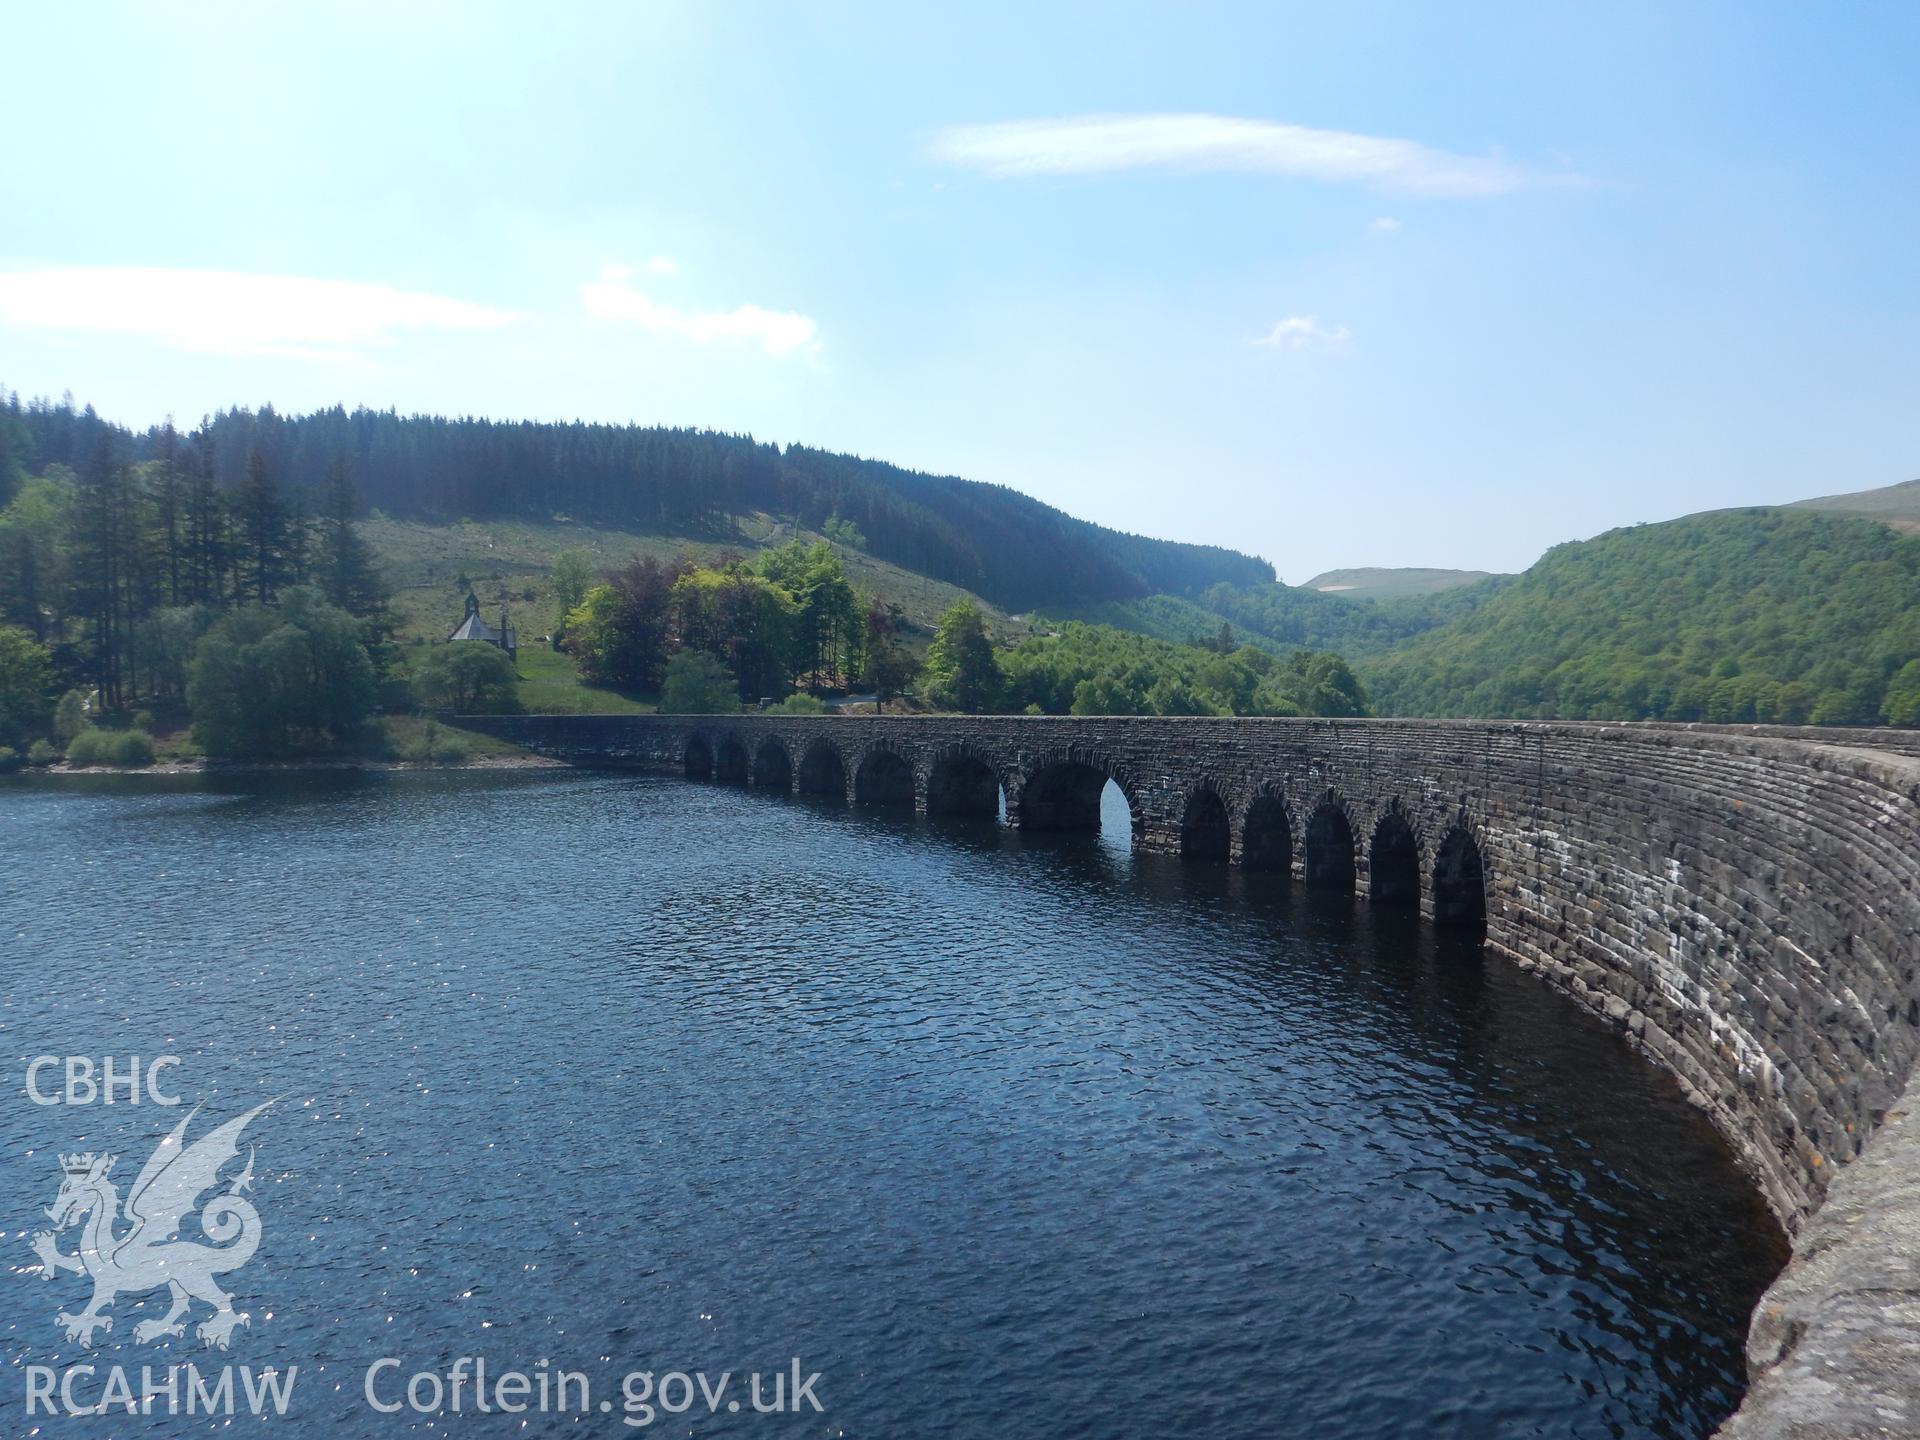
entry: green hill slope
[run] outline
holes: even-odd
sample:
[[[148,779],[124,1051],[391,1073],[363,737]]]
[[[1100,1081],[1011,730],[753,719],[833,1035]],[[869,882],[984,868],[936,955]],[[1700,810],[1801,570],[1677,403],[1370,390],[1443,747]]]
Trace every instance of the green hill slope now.
[[[1871,521],[1798,509],[1723,511],[1626,529],[1553,549],[1534,567],[1461,618],[1396,645],[1358,668],[1383,714],[1863,723],[1877,722],[1891,678],[1920,654],[1920,544]]]
[[[1796,501],[1787,508],[1816,510],[1865,516],[1904,532],[1920,532],[1920,480],[1913,480],[1886,487]]]
[[[727,552],[746,555],[797,537],[810,541],[824,538],[761,515],[738,517],[726,541],[669,535],[649,535],[576,524],[505,520],[438,525],[374,516],[359,527],[394,590],[391,607],[403,649],[444,638],[462,615],[465,596],[471,587],[489,620],[507,607],[520,634],[519,701],[535,713],[626,713],[653,708],[651,700],[581,680],[572,657],[551,650],[544,638],[559,619],[550,574],[562,551],[582,551],[594,572],[605,573],[646,555],[662,560],[682,553],[708,565]],[[975,600],[997,638],[1012,645],[1033,635],[1033,626],[952,585],[897,567],[845,545],[835,545],[847,577],[860,591],[902,609],[901,640],[910,651],[922,652],[931,641],[941,614],[959,597]]]
[[[1430,594],[1392,599],[1351,599],[1281,584],[1210,587],[1198,601],[1248,635],[1263,637],[1279,647],[1337,651],[1351,659],[1383,654],[1416,637],[1468,617],[1514,582],[1515,576],[1494,576],[1476,583]]]

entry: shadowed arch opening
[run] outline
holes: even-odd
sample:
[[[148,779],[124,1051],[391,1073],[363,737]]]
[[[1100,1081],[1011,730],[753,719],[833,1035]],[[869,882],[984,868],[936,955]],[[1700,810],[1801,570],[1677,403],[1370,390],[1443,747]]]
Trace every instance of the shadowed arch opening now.
[[[898,754],[884,749],[872,749],[862,759],[855,774],[855,795],[857,804],[864,807],[911,808],[914,802],[914,775],[910,763]]]
[[[929,777],[927,807],[929,815],[976,816],[995,817],[1000,811],[1001,787],[998,775],[986,761],[971,753],[959,753],[943,757],[934,764]]]
[[[799,790],[801,794],[845,801],[847,780],[845,765],[836,747],[825,739],[816,739],[808,747],[803,756],[799,772]]]
[[[1022,788],[1018,825],[1020,829],[1036,831],[1098,831],[1101,827],[1102,794],[1111,777],[1105,768],[1085,761],[1067,760],[1044,764],[1028,778]],[[1115,787],[1127,804],[1130,833],[1140,820],[1123,786]]]
[[[705,736],[695,735],[688,740],[684,755],[684,774],[692,778],[708,778],[713,775],[715,762],[712,749]]]
[[[747,784],[750,772],[750,762],[747,750],[741,740],[734,736],[725,736],[719,742],[716,754],[714,772],[715,778],[723,782],[737,784]]]
[[[1433,875],[1434,921],[1436,925],[1477,929],[1484,932],[1486,917],[1486,899],[1484,866],[1480,847],[1465,824],[1455,824],[1443,839],[1436,857]]]
[[[1410,826],[1399,810],[1390,810],[1376,825],[1369,852],[1369,897],[1374,904],[1393,906],[1417,906],[1419,902],[1419,859],[1416,839]]]
[[[1243,869],[1290,875],[1292,863],[1292,835],[1290,818],[1282,800],[1276,796],[1260,796],[1250,804],[1243,826],[1241,854]]]
[[[1305,840],[1304,872],[1307,883],[1352,891],[1355,883],[1355,851],[1351,827],[1342,808],[1330,796],[1317,806],[1308,823]]]
[[[1184,858],[1225,861],[1229,856],[1231,834],[1226,805],[1220,796],[1210,789],[1199,789],[1189,798],[1181,824],[1181,853]]]
[[[792,764],[787,749],[779,740],[769,737],[761,742],[754,756],[752,771],[752,784],[757,787],[787,790],[792,788]]]

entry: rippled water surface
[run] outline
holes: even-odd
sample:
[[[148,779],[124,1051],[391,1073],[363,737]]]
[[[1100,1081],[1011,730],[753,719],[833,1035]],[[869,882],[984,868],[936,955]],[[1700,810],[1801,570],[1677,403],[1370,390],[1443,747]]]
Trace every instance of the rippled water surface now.
[[[222,1357],[186,1339],[133,1343],[164,1295],[121,1296],[93,1363],[298,1366],[291,1434],[442,1433],[450,1419],[371,1413],[361,1394],[368,1363],[392,1355],[404,1375],[479,1354],[495,1369],[578,1368],[616,1399],[623,1372],[818,1370],[819,1416],[664,1415],[638,1433],[611,1416],[462,1416],[480,1432],[709,1435],[1426,1437],[1701,1435],[1738,1400],[1746,1312],[1783,1257],[1777,1235],[1707,1125],[1621,1044],[1532,980],[1417,922],[1218,869],[1129,856],[1120,844],[856,815],[677,779],[541,774],[35,784],[0,789],[5,1098],[0,1104],[8,1433],[19,1433],[26,1370],[83,1358],[53,1323],[88,1287],[33,1277],[29,1237],[61,1181],[56,1151],[113,1150],[125,1183],[180,1113],[151,1106],[37,1107],[25,1095],[29,1056],[180,1055],[167,1080],[212,1124],[279,1096],[251,1127],[263,1243],[230,1284],[253,1319]],[[57,1433],[202,1434],[226,1424],[153,1414]]]

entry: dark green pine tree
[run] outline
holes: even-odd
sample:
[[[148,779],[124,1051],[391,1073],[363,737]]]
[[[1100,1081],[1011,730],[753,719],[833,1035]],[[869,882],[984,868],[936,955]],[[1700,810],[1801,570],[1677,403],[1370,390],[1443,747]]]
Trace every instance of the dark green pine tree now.
[[[184,477],[181,471],[178,438],[171,415],[164,422],[159,441],[159,454],[153,479],[157,532],[155,539],[159,552],[162,590],[165,605],[176,606],[183,603],[184,544],[182,531],[184,520]]]
[[[31,437],[26,426],[20,418],[20,408],[17,396],[0,393],[0,509],[10,503],[27,478],[32,452]]]
[[[883,711],[888,701],[903,692],[912,681],[918,666],[911,653],[901,641],[901,633],[905,625],[905,617],[901,605],[870,600],[866,620],[865,669],[866,679],[875,689],[877,709]]]
[[[195,464],[184,497],[186,600],[191,603],[219,606],[225,599],[224,577],[228,569],[228,520],[216,481],[214,439],[212,428],[205,421],[194,437]]]
[[[307,512],[305,492],[297,489],[293,491],[286,532],[284,573],[288,584],[306,586],[311,580],[310,560],[311,556],[312,522]]]
[[[383,613],[389,595],[370,548],[357,530],[358,496],[346,458],[337,455],[329,467],[323,494],[315,563],[315,582],[331,603],[362,619]]]
[[[249,455],[246,476],[231,502],[240,551],[238,573],[246,598],[262,603],[272,603],[289,576],[291,525],[286,505],[264,457],[256,451]]]

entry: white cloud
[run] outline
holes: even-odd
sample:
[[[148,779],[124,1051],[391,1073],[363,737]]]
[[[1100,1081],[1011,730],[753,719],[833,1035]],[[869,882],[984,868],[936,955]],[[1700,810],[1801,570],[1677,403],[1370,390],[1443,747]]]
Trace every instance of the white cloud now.
[[[1369,229],[1376,232],[1385,233],[1396,232],[1402,228],[1402,223],[1399,219],[1388,216],[1382,216],[1370,221]]]
[[[1324,326],[1315,316],[1291,316],[1278,321],[1267,334],[1248,340],[1249,345],[1264,348],[1304,349],[1314,345],[1339,345],[1352,338],[1346,325]]]
[[[471,331],[497,328],[517,318],[513,314],[460,300],[357,282],[222,271],[145,267],[103,267],[0,272],[0,327],[70,334],[136,335],[179,350],[228,355],[352,359],[360,347],[390,345],[402,333],[429,331]]]
[[[649,274],[662,277],[670,277],[678,274],[678,267],[673,259],[664,255],[655,255],[641,267]]]
[[[680,336],[704,345],[721,340],[757,342],[768,355],[779,356],[818,349],[814,320],[794,312],[775,312],[747,303],[725,312],[689,311],[661,303],[632,288],[633,267],[608,265],[597,280],[581,286],[581,300],[588,313],[598,319],[631,323],[653,332]]]
[[[1483,197],[1509,193],[1542,178],[1498,158],[1457,155],[1408,140],[1207,114],[1108,114],[955,126],[937,132],[930,150],[935,159],[997,178],[1108,174],[1132,170],[1244,172],[1328,181],[1355,181],[1393,192],[1426,196]]]

